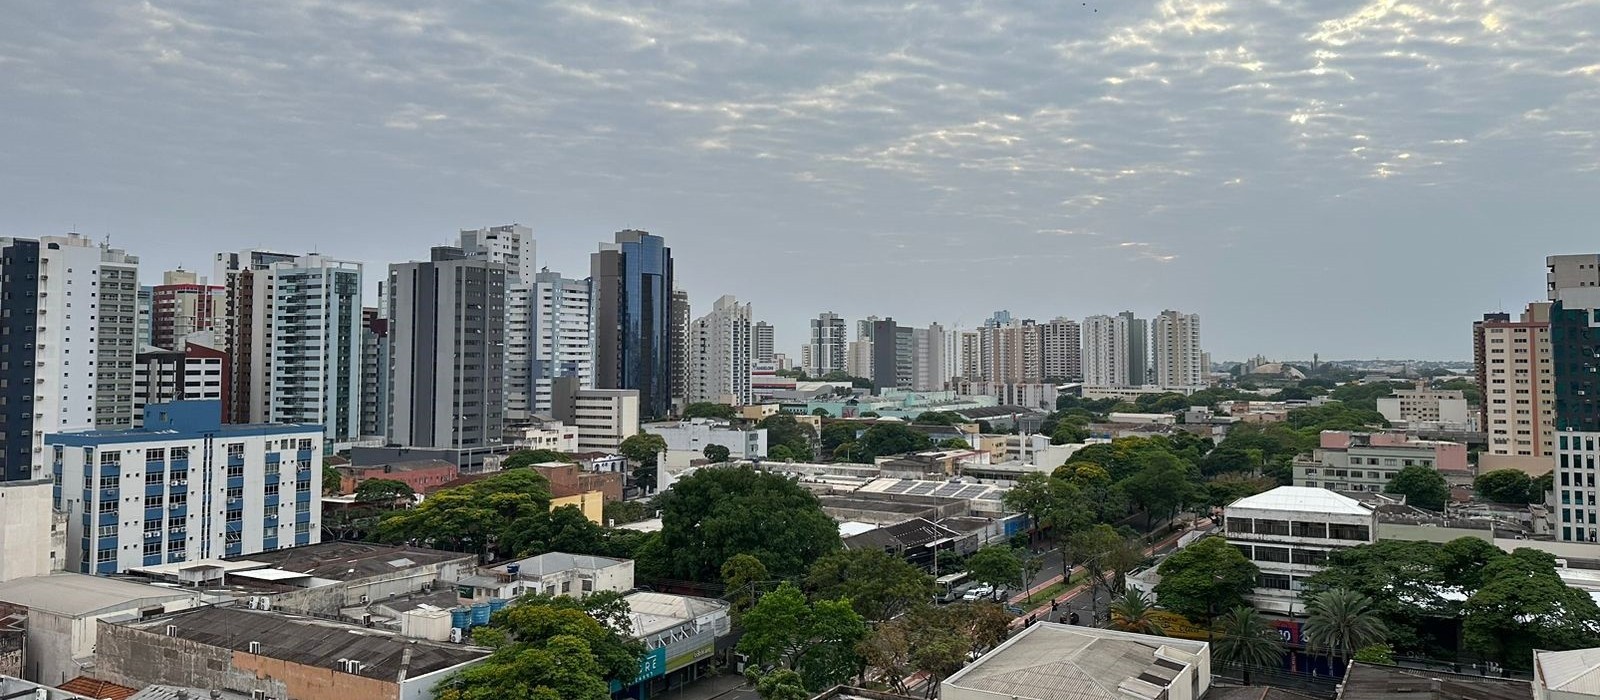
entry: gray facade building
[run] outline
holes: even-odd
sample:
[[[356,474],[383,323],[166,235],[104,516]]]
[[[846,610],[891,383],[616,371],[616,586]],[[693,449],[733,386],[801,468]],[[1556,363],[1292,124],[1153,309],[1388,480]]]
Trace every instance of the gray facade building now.
[[[675,302],[672,254],[662,238],[637,229],[617,232],[613,243],[602,244],[598,252],[591,254],[591,278],[593,285],[596,333],[595,386],[602,389],[634,389],[640,393],[640,411],[651,418],[671,414],[675,387],[682,377],[678,372],[683,337],[688,327],[687,309],[683,308],[681,320]]]
[[[390,413],[387,434],[388,441],[399,445],[461,449],[497,446],[503,442],[507,264],[467,257],[459,247],[435,247],[429,261],[390,265],[388,290]]]
[[[809,360],[804,369],[810,376],[819,377],[835,371],[846,371],[847,327],[844,318],[832,312],[825,312],[810,321]]]
[[[1140,386],[1150,384],[1152,380],[1150,363],[1151,357],[1149,325],[1148,320],[1135,317],[1131,311],[1124,311],[1118,315],[1126,322],[1127,332],[1127,386]]]

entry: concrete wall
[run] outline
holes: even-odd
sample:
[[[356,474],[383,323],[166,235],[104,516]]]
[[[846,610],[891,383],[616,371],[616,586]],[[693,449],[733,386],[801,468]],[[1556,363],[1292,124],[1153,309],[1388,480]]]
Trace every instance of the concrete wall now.
[[[64,551],[52,557],[52,543],[56,536],[56,519],[53,515],[53,489],[51,480],[0,484],[0,581],[48,574],[59,561],[52,561],[57,557],[64,558]]]
[[[419,566],[387,574],[354,580],[346,583],[283,593],[272,596],[273,609],[338,618],[342,608],[360,605],[362,596],[367,596],[368,602],[377,602],[387,598],[418,591],[431,582],[456,580],[476,563],[474,555],[464,555],[460,558],[448,560],[439,564]]]

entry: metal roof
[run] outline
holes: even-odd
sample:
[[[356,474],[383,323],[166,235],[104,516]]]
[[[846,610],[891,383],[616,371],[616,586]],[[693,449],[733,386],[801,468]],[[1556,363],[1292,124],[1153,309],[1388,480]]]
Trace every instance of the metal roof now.
[[[1568,651],[1539,651],[1535,653],[1536,675],[1547,689],[1587,695],[1600,695],[1600,649],[1591,648]]]
[[[1281,486],[1267,492],[1239,499],[1228,505],[1228,509],[1238,508],[1245,509],[1353,515],[1371,515],[1373,510],[1356,500],[1326,489],[1290,486]]]
[[[320,578],[346,582],[421,566],[438,564],[458,559],[473,560],[474,556],[469,554],[405,546],[396,546],[357,542],[339,541],[307,545],[261,552],[241,557],[237,560],[261,563],[280,569]]]
[[[1388,666],[1379,666],[1356,662],[1350,665],[1340,690],[1340,700],[1391,700],[1402,697],[1418,700],[1529,700],[1533,695],[1531,682],[1524,680],[1508,679]]]
[[[1206,643],[1043,622],[1036,623],[944,681],[944,685],[1019,700],[1124,700],[1142,695],[1137,690],[1151,690],[1144,682],[1162,690],[1169,686],[1185,665],[1156,655],[1163,646],[1192,654],[1206,653]]]
[[[26,577],[0,583],[0,601],[46,612],[73,617],[86,617],[103,612],[157,606],[169,601],[197,598],[194,592],[110,578],[62,572],[44,576]]]

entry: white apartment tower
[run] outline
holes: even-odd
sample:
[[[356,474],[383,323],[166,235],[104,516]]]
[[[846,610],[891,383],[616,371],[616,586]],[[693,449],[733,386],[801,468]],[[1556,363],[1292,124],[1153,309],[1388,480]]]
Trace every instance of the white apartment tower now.
[[[248,346],[248,422],[323,425],[329,444],[349,443],[361,437],[363,307],[362,302],[362,264],[313,254],[269,263],[249,276],[251,304],[246,318],[251,328]]]
[[[1127,326],[1120,317],[1096,315],[1085,319],[1081,325],[1083,381],[1086,386],[1095,387],[1126,386],[1128,369],[1126,364],[1127,346]]]
[[[1053,382],[1063,382],[1080,381],[1083,375],[1080,326],[1075,320],[1064,318],[1057,318],[1039,326],[1039,335],[1042,348],[1040,357],[1041,371],[1040,381]]]
[[[1156,386],[1167,389],[1203,388],[1206,384],[1207,368],[1203,366],[1200,332],[1200,318],[1198,314],[1186,314],[1171,310],[1165,310],[1154,319],[1152,325],[1152,339]]]
[[[516,223],[473,230],[460,230],[456,244],[466,257],[506,265],[505,314],[505,407],[507,420],[525,421],[537,407],[538,382],[534,378],[537,351],[534,346],[532,326],[536,312],[533,288],[540,270],[536,264],[536,245],[531,228]]]
[[[805,373],[813,377],[820,377],[835,371],[848,371],[846,364],[848,343],[846,322],[844,318],[832,312],[825,312],[810,321],[810,340],[803,353]]]
[[[753,339],[750,303],[741,304],[732,295],[725,295],[716,301],[711,312],[691,323],[688,362],[689,369],[687,402],[691,403],[702,402],[728,403],[739,405],[750,403],[752,399],[750,379],[753,362]]]
[[[537,274],[530,297],[532,303],[530,343],[533,360],[529,378],[533,388],[532,410],[537,413],[549,413],[552,409],[553,381],[559,377],[575,377],[581,389],[594,389],[594,349],[595,337],[591,304],[592,292],[590,281],[563,278],[559,273],[546,270]]]
[[[945,389],[949,376],[946,349],[946,333],[940,324],[932,323],[926,328],[911,328],[912,352],[912,389],[918,391],[941,391]]]

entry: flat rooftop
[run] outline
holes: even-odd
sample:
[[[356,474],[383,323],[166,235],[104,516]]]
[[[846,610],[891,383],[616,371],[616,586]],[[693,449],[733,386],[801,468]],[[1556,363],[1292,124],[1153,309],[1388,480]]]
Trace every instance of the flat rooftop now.
[[[1402,697],[1418,700],[1528,700],[1533,696],[1532,684],[1526,680],[1507,679],[1387,666],[1379,666],[1357,662],[1352,664],[1345,677],[1338,696],[1340,700],[1391,700]]]
[[[650,592],[637,592],[626,595],[624,599],[629,606],[633,633],[635,637],[644,637],[661,632],[708,614],[727,609],[729,605],[723,601],[705,598]]]
[[[381,575],[419,566],[432,565],[463,558],[470,560],[475,556],[471,554],[404,546],[340,541],[315,544],[256,553],[226,560],[232,561],[261,563],[274,568],[318,578],[340,581],[348,581]]]
[[[362,662],[361,676],[392,681],[401,670],[403,655],[410,654],[409,678],[447,669],[481,659],[489,655],[490,650],[475,647],[435,643],[403,637],[395,633],[309,617],[231,607],[205,607],[132,623],[126,626],[163,636],[170,627],[174,637],[209,646],[249,653],[251,641],[261,644],[257,655],[312,667],[339,670],[341,658]]]
[[[1166,688],[1185,665],[1157,656],[1158,649],[1168,648],[1191,654],[1206,653],[1206,643],[1049,623],[1037,623],[945,680],[944,685],[1021,700],[1127,700],[1130,696],[1127,684],[1140,682]]]
[[[27,577],[0,583],[0,601],[56,614],[75,617],[92,615],[100,612],[139,607],[156,607],[167,601],[194,597],[196,592],[117,579],[65,572],[43,576]]]

